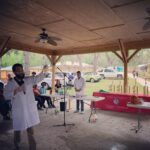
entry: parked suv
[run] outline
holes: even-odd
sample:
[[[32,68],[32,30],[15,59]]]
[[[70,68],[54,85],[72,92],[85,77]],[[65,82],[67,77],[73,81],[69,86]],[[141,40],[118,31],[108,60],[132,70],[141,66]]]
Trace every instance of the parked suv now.
[[[99,82],[101,78],[97,73],[89,72],[88,72],[84,74],[83,77],[85,80],[85,81],[90,82]]]
[[[111,69],[103,68],[105,69],[100,69],[102,70],[98,71],[98,75],[99,73],[100,77],[104,79],[105,78],[115,78],[122,79],[123,77],[123,72],[118,72],[112,69]]]

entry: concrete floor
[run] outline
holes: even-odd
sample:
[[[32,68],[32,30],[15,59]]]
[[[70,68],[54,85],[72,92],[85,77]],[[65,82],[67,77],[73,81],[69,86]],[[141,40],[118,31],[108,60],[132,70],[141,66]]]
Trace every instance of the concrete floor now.
[[[135,132],[130,130],[137,122],[137,116],[133,114],[112,112],[110,111],[103,111],[101,110],[97,111],[98,119],[97,123],[88,123],[88,119],[90,112],[89,108],[87,108],[84,115],[78,114],[74,114],[72,110],[66,113],[66,117],[67,123],[75,123],[75,126],[71,127],[70,126],[64,127],[53,127],[53,125],[59,124],[63,124],[63,113],[61,112],[56,116],[53,109],[49,109],[47,114],[43,111],[39,111],[41,122],[38,126],[35,127],[35,133],[37,144],[37,149],[40,150],[150,150],[150,116],[145,116],[147,115],[142,116],[142,125],[143,127],[136,135]],[[4,121],[0,120],[0,150],[9,150],[13,148],[13,133],[11,125],[11,121]],[[26,132],[23,132],[22,135],[21,150],[28,150],[28,145],[27,141]]]

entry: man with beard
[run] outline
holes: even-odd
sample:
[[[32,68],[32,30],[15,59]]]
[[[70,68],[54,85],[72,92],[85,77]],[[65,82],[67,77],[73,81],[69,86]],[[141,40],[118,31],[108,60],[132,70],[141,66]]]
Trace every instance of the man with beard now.
[[[27,130],[28,139],[29,145],[29,149],[32,150],[36,150],[36,143],[34,137],[33,126],[34,126],[40,123],[39,117],[33,92],[32,88],[33,86],[33,84],[37,83],[43,80],[44,76],[44,72],[46,71],[47,67],[48,66],[44,66],[42,71],[39,75],[32,77],[34,76],[29,77],[25,77],[25,75],[22,64],[14,64],[12,68],[12,70],[15,76],[12,80],[9,80],[7,85],[6,86],[4,91],[4,95],[6,99],[11,99],[12,107],[12,116],[13,122],[14,136],[14,140],[15,150],[19,150],[19,146],[21,139],[20,135],[22,130]]]
[[[76,100],[77,98],[76,103],[76,109],[75,113],[81,112],[79,113],[83,114],[84,112],[84,100],[83,102],[82,98],[84,94],[85,81],[84,78],[81,77],[81,72],[79,71],[77,71],[77,77],[74,82],[74,86],[76,94]],[[81,109],[79,108],[80,104],[81,102]]]

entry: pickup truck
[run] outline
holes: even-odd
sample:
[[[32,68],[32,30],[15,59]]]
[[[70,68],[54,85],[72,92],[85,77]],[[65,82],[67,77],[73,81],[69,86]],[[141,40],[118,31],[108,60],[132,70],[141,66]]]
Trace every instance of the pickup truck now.
[[[100,76],[100,77],[104,79],[105,78],[115,78],[122,79],[123,77],[123,72],[118,72],[112,69],[109,69],[106,68],[99,70],[98,73]]]

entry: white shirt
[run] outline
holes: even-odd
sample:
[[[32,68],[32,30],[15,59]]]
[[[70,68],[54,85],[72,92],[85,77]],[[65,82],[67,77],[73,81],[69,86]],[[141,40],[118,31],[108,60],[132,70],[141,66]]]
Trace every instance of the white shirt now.
[[[74,84],[74,88],[77,89],[81,89],[78,93],[76,90],[76,97],[79,97],[84,95],[84,90],[85,82],[84,78],[80,77],[79,79],[77,78],[75,79]]]
[[[36,104],[35,99],[33,92],[33,84],[37,83],[43,80],[45,74],[41,73],[40,74],[36,76],[33,79],[32,75],[31,77],[25,77],[24,80],[24,86],[23,90],[14,95],[14,89],[15,89],[19,86],[15,80],[13,79],[9,81],[5,87],[4,91],[4,95],[6,99],[11,99],[12,107],[12,113],[13,125],[13,129],[18,131],[23,130],[24,130],[37,124],[40,123],[39,117]]]

